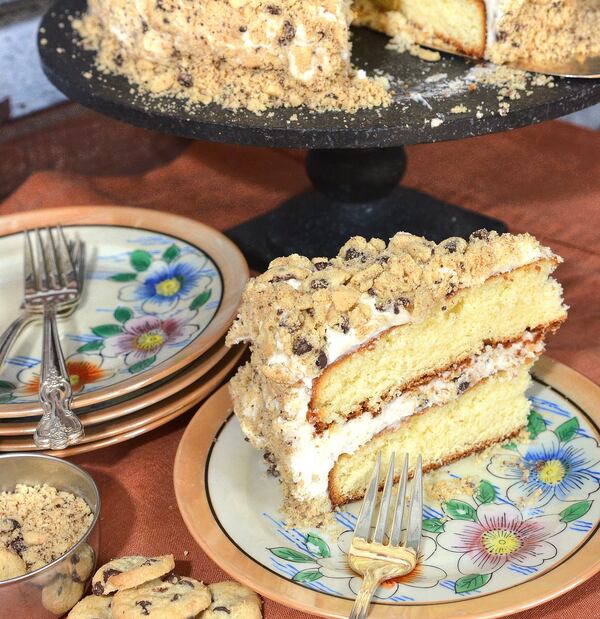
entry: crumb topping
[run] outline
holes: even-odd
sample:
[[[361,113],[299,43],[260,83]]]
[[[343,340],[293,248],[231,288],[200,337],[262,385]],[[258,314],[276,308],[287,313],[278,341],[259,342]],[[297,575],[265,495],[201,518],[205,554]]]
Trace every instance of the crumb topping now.
[[[406,233],[397,233],[387,244],[379,239],[351,238],[334,258],[321,257],[310,259],[295,254],[273,260],[265,273],[249,281],[243,296],[239,314],[227,336],[227,345],[249,340],[252,351],[252,364],[273,382],[285,385],[316,377],[329,363],[327,342],[336,335],[353,333],[356,339],[365,341],[381,329],[380,317],[396,323],[423,320],[433,307],[459,290],[482,282],[494,274],[506,272],[544,257],[559,260],[548,248],[543,248],[535,238],[527,234],[511,235],[480,230],[472,234],[469,241],[456,237],[447,239],[438,244]]]
[[[18,484],[13,492],[0,492],[0,549],[13,553],[22,559],[28,572],[44,566],[63,555],[81,539],[91,524],[93,515],[88,505],[82,498],[68,492],[59,490],[46,484],[33,486]]]
[[[367,77],[364,71],[355,71],[350,62],[349,1],[323,0],[318,4],[309,5],[295,0],[206,0],[201,3],[178,0],[89,0],[87,14],[72,23],[83,39],[83,47],[97,51],[97,64],[101,70],[124,75],[151,94],[175,96],[190,104],[217,103],[228,109],[246,108],[256,113],[272,108],[305,105],[318,111],[341,110],[352,112],[358,109],[390,105],[389,81],[383,76]]]

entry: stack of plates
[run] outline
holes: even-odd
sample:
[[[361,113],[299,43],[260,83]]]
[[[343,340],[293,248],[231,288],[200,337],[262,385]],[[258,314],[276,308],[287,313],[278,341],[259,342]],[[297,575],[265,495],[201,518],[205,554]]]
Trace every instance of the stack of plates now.
[[[98,206],[51,209],[0,218],[0,332],[18,315],[23,292],[22,229],[61,224],[70,238],[79,237],[86,243],[86,280],[82,302],[72,316],[60,321],[59,328],[74,394],[73,406],[86,429],[83,442],[55,454],[72,455],[121,442],[164,424],[212,393],[235,368],[243,352],[242,348],[226,349],[223,336],[234,317],[248,276],[247,264],[236,246],[217,231],[192,220],[162,212],[135,208]],[[28,325],[12,347],[5,365],[0,368],[0,451],[27,451],[36,449],[31,436],[42,413],[38,398],[42,329],[41,322]]]

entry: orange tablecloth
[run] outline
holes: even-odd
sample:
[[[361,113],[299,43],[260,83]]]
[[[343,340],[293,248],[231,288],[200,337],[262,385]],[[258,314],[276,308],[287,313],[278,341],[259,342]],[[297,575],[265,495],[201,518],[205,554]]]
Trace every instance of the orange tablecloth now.
[[[535,127],[457,142],[408,147],[408,170],[403,183],[459,205],[503,219],[513,231],[529,231],[566,258],[558,273],[571,309],[569,321],[550,342],[548,353],[600,383],[600,134],[555,121]],[[86,177],[47,172],[33,174],[0,208],[0,214],[71,204],[108,204],[152,207],[189,216],[223,230],[271,208],[309,185],[303,170],[302,152],[196,143],[170,164],[143,175],[128,176],[125,162],[122,177]],[[191,412],[159,430],[122,445],[74,458],[98,481],[103,500],[101,561],[123,554],[160,554],[174,551],[180,570],[208,582],[227,578],[214,562],[208,559],[191,538],[178,512],[172,484],[172,464],[180,437],[190,417]],[[600,575],[560,598],[516,616],[520,619],[593,619],[600,615]],[[265,618],[302,619],[306,615],[266,600]]]

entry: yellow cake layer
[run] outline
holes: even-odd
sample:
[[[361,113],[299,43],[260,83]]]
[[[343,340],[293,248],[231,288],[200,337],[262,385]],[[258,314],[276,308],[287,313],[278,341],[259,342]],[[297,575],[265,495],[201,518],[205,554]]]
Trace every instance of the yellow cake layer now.
[[[415,27],[414,34],[416,42],[424,45],[441,43],[449,48],[472,56],[481,57],[485,51],[487,27],[486,22],[486,8],[483,0],[370,0],[375,7],[399,12],[403,14],[410,24]]]
[[[405,452],[411,456],[411,471],[418,454],[422,454],[424,470],[430,470],[510,437],[526,425],[529,403],[524,394],[530,380],[527,366],[523,366],[516,376],[503,372],[483,381],[449,404],[431,408],[420,414],[411,417],[397,428],[383,432],[372,439],[351,455],[342,454],[329,475],[329,493],[332,504],[337,506],[363,497],[374,467],[378,452],[382,454],[383,470],[386,470],[392,452],[395,453],[396,470],[400,470]]]
[[[379,411],[382,399],[396,393],[424,376],[432,376],[455,363],[465,360],[479,353],[486,342],[501,342],[520,338],[525,330],[561,322],[566,318],[566,310],[562,303],[562,287],[549,276],[555,265],[552,260],[543,260],[503,275],[492,277],[480,286],[461,290],[443,303],[446,309],[435,308],[423,323],[411,323],[390,329],[367,346],[329,366],[314,383],[310,408],[310,418],[323,425],[340,422],[365,410]]]

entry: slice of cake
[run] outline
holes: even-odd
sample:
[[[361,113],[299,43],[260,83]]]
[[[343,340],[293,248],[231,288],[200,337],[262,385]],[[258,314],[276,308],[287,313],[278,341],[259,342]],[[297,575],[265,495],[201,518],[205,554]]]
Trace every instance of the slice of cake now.
[[[385,33],[424,45],[479,58],[486,58],[498,63],[521,63],[545,66],[578,56],[583,57],[600,55],[600,3],[595,0],[366,0],[355,0],[355,22],[372,27]]]
[[[550,276],[561,259],[528,235],[499,235],[479,230],[468,241],[455,237],[438,244],[401,232],[386,244],[378,239],[351,238],[334,259],[291,256],[273,261],[266,272],[248,283],[237,318],[226,339],[229,345],[242,341],[250,342],[252,357],[230,382],[234,410],[246,435],[256,448],[263,450],[280,475],[284,492],[284,506],[289,521],[316,521],[334,507],[362,497],[379,450],[386,461],[394,450],[399,460],[403,452],[422,455],[425,470],[433,469],[515,435],[526,425],[528,368],[544,349],[544,335],[557,329],[567,316],[560,285]]]

